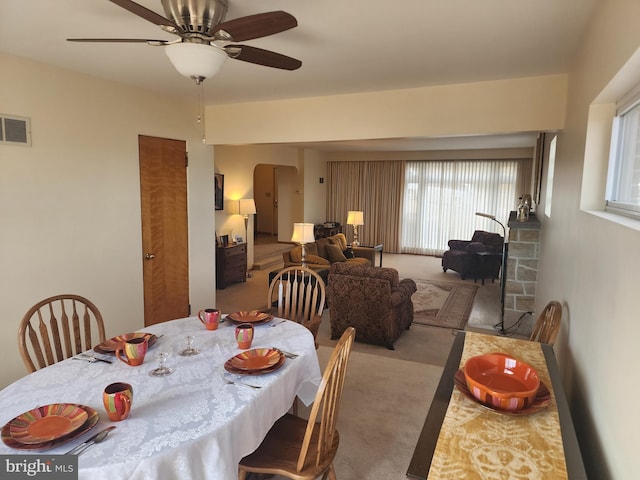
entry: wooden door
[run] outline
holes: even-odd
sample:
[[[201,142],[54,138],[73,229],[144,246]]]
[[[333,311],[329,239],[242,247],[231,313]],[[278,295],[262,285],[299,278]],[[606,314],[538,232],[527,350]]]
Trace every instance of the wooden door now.
[[[173,319],[189,316],[188,228],[187,207],[186,142],[140,135],[139,140],[139,152],[142,220],[142,257],[143,269],[145,326]]]

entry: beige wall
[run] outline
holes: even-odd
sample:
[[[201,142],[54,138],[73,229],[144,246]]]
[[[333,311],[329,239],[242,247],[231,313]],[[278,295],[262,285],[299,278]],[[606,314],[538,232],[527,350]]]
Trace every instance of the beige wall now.
[[[279,205],[277,222],[278,242],[289,242],[292,234],[293,222],[321,223],[325,221],[326,203],[326,183],[319,183],[320,176],[326,179],[326,164],[325,155],[317,151],[287,146],[269,145],[252,145],[248,146],[215,146],[216,172],[225,174],[225,201],[234,198],[245,198],[237,195],[260,196],[256,201],[266,203],[272,199],[262,198],[266,190],[253,183],[262,181],[272,184],[275,180],[278,184]],[[244,225],[240,222],[242,217],[235,216],[226,207],[224,212],[216,212],[216,223],[218,231],[243,231]],[[253,231],[251,227],[249,237],[248,266],[253,265]],[[265,178],[259,177],[262,171]],[[227,189],[227,180],[231,186]]]
[[[634,399],[640,395],[640,385],[626,373],[626,365],[636,364],[637,340],[640,336],[637,295],[640,264],[640,222],[621,219],[592,211],[603,206],[610,124],[602,118],[611,117],[612,109],[606,104],[590,106],[596,99],[603,102],[610,100],[603,92],[612,93],[612,83],[626,82],[626,87],[640,82],[639,69],[625,79],[617,74],[640,45],[640,2],[621,0],[604,0],[600,4],[570,73],[566,129],[559,135],[554,178],[551,218],[542,217],[542,255],[539,272],[538,307],[553,297],[564,304],[563,330],[557,350],[563,364],[566,386],[570,390],[573,414],[583,445],[585,459],[590,468],[590,479],[637,479],[640,460],[637,456],[640,415],[635,408],[627,409],[621,398]],[[587,136],[588,113],[592,114]]]
[[[240,145],[250,143],[268,143],[432,136],[507,133],[561,129],[564,124],[566,89],[566,75],[548,76],[380,92],[228,105],[209,106],[206,110],[207,117],[225,118],[225,122],[207,122],[207,141],[212,144]]]
[[[3,113],[31,117],[32,147],[0,145],[0,349],[3,353],[0,387],[27,373],[18,353],[16,338],[19,321],[30,306],[45,297],[62,293],[75,293],[88,297],[99,307],[105,319],[107,336],[112,336],[144,327],[138,153],[138,134],[186,140],[190,158],[188,173],[189,206],[190,286],[191,303],[194,310],[209,306],[214,302],[213,197],[213,148],[202,145],[193,116],[194,106],[139,90],[0,54],[0,109]]]

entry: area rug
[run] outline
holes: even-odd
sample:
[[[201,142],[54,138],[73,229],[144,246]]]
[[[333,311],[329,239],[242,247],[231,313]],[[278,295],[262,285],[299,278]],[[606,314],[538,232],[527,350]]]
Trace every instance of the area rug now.
[[[453,329],[463,329],[469,318],[478,286],[473,285],[438,282],[423,280],[416,280],[417,290],[412,297],[414,305],[414,323]]]

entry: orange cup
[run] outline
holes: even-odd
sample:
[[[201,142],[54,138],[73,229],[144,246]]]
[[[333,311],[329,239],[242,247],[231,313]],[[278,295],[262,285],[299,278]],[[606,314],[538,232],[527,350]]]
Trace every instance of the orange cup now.
[[[114,422],[121,421],[127,418],[130,412],[133,396],[133,390],[131,385],[123,382],[109,384],[103,391],[103,403],[110,420]]]
[[[205,309],[199,311],[198,316],[199,320],[203,323],[207,330],[217,330],[219,323],[219,319],[220,313],[218,309]]]
[[[252,324],[248,323],[242,323],[237,326],[235,330],[235,334],[239,349],[250,349],[254,335],[254,328]]]
[[[128,340],[120,347],[116,351],[117,358],[130,366],[138,366],[143,363],[148,347],[147,337],[140,337]]]

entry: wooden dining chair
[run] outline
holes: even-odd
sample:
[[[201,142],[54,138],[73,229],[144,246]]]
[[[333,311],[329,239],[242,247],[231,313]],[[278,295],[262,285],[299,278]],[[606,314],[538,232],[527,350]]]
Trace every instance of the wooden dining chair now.
[[[279,475],[296,480],[312,480],[323,474],[322,479],[336,480],[333,461],[338,449],[339,435],[336,427],[341,397],[344,385],[348,361],[356,330],[350,326],[343,334],[333,351],[322,377],[308,420],[287,413],[277,421],[267,434],[260,446],[252,453],[240,460],[238,480],[245,480],[248,472]]]
[[[94,304],[86,298],[77,295],[65,294],[47,298],[32,306],[23,317],[18,330],[18,344],[20,353],[27,368],[30,373],[87,350],[97,344],[105,341],[105,331],[102,315]]]
[[[553,345],[557,337],[561,325],[562,311],[562,305],[557,301],[551,300],[545,307],[539,316],[535,324],[529,340]]]
[[[300,266],[293,266],[282,269],[272,280],[269,287],[267,304],[273,313],[279,317],[295,321],[303,325],[311,331],[315,341],[321,321],[321,317],[324,309],[326,293],[324,282],[318,273],[308,268]],[[319,346],[316,341],[316,348]]]

